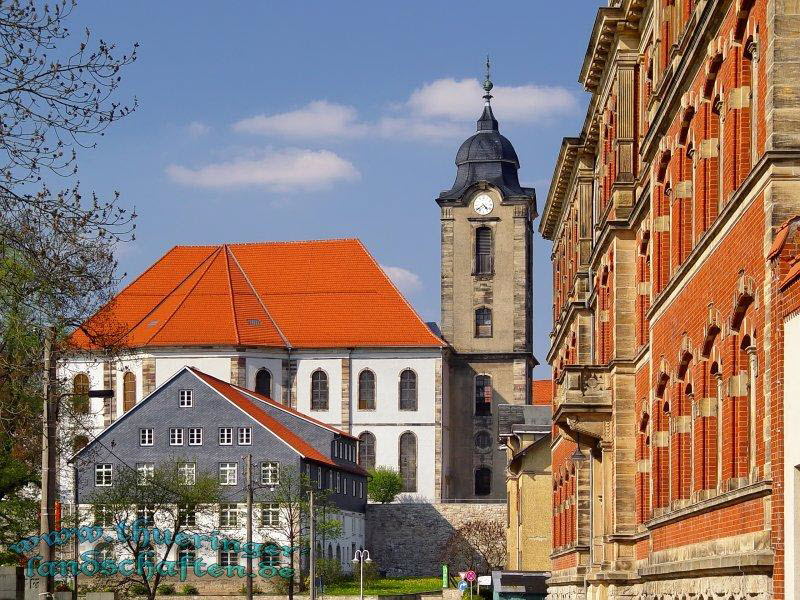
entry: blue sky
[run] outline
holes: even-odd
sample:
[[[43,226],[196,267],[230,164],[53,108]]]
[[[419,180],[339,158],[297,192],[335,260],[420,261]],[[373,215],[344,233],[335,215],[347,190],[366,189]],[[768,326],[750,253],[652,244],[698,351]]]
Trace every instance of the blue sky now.
[[[434,198],[453,183],[454,157],[460,142],[473,131],[482,103],[477,85],[486,52],[492,55],[495,115],[520,156],[522,183],[536,187],[541,210],[562,136],[578,134],[587,98],[576,81],[599,0],[551,3],[527,0],[500,2],[343,1],[339,2],[155,2],[82,0],[71,22],[76,31],[88,24],[96,35],[122,45],[140,42],[139,60],[124,73],[123,94],[138,96],[139,110],[109,130],[96,149],[80,153],[80,179],[84,187],[105,195],[117,190],[139,212],[137,241],[119,250],[120,267],[134,277],[173,245],[268,240],[359,237],[389,271],[425,320],[439,320],[439,214]],[[535,280],[535,352],[543,363],[551,324],[551,278],[548,243],[536,235]],[[548,376],[542,366],[536,375]]]

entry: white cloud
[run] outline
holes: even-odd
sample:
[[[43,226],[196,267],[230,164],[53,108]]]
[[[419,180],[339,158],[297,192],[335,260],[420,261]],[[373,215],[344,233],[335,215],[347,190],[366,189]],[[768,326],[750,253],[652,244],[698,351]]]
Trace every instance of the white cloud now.
[[[197,121],[193,121],[186,126],[186,130],[189,135],[194,138],[200,137],[206,134],[210,131],[210,127],[202,122]]]
[[[381,267],[386,273],[397,287],[405,294],[410,294],[422,289],[422,281],[418,275],[407,269],[400,267],[381,265]]]
[[[447,121],[433,121],[411,117],[384,117],[373,127],[377,134],[383,138],[436,141],[456,139],[463,139],[472,133],[469,129],[460,124]]]
[[[269,135],[276,135],[292,138],[308,138],[355,137],[365,133],[366,126],[358,122],[358,115],[356,109],[350,106],[331,103],[324,100],[312,101],[312,102],[297,110],[271,115],[258,115],[238,121],[233,124],[233,130],[242,133]]]
[[[166,173],[173,181],[187,186],[207,188],[262,187],[278,192],[287,192],[325,188],[337,182],[359,179],[360,174],[352,163],[328,150],[289,149],[269,150],[254,158],[246,157],[194,168],[177,165],[171,165],[166,168]]]
[[[405,106],[414,114],[431,119],[449,119],[455,121],[475,120],[479,116],[482,104],[483,89],[477,79],[460,79],[444,78],[426,84],[412,93]],[[578,106],[576,97],[568,90],[562,87],[529,84],[520,86],[497,86],[491,91],[494,97],[492,104],[496,115],[500,121],[528,122],[547,118],[574,111]]]

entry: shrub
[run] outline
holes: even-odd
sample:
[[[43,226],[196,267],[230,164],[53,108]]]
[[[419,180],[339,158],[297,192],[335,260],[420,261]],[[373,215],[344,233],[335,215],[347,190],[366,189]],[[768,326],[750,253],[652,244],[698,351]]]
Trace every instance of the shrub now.
[[[56,592],[66,592],[71,591],[71,586],[64,582],[59,582],[55,589]]]
[[[148,593],[147,587],[141,583],[132,583],[127,590],[128,595],[135,596],[146,596]]]
[[[364,578],[364,582],[370,582],[377,581],[380,577],[379,566],[376,561],[372,560],[371,562],[365,562],[363,570]],[[353,572],[354,579],[358,582],[360,575],[360,568],[358,565],[354,565]]]
[[[257,594],[262,594],[263,590],[257,585],[253,582],[252,592],[254,595]],[[247,593],[247,588],[246,584],[242,585],[238,592],[242,595],[246,595]]]
[[[319,558],[316,563],[316,576],[322,578],[325,585],[327,585],[343,581],[345,578],[343,574],[340,562],[334,559],[327,559]]]
[[[380,467],[370,471],[370,476],[368,482],[368,498],[374,502],[387,503],[394,501],[397,495],[402,491],[403,483],[401,475],[395,470],[387,467]]]
[[[157,588],[157,594],[162,595],[174,595],[176,591],[175,586],[171,584],[160,584]]]
[[[198,589],[195,585],[191,584],[184,584],[182,587],[182,593],[185,595],[196,595],[200,594]]]

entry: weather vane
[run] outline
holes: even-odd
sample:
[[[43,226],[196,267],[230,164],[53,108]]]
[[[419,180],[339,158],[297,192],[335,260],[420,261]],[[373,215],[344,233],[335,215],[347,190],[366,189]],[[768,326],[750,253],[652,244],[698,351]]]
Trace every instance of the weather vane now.
[[[485,79],[483,83],[483,88],[486,93],[483,97],[485,100],[487,105],[489,104],[492,97],[493,97],[490,93],[493,88],[493,84],[490,79],[491,71],[491,67],[490,58],[488,54],[487,54],[485,66],[486,66],[486,74]]]

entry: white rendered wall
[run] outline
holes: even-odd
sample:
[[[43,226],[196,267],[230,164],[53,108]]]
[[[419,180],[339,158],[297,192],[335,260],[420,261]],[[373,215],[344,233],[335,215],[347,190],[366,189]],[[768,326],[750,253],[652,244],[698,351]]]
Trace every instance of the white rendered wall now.
[[[785,547],[784,563],[786,598],[796,598],[800,593],[800,444],[791,442],[792,436],[786,435],[784,441],[784,503]],[[800,314],[784,322],[784,394],[783,403],[785,432],[795,432],[800,431],[800,365]]]

